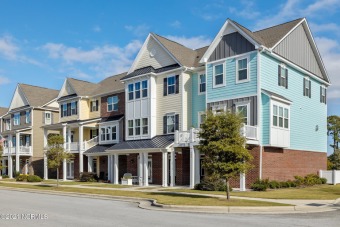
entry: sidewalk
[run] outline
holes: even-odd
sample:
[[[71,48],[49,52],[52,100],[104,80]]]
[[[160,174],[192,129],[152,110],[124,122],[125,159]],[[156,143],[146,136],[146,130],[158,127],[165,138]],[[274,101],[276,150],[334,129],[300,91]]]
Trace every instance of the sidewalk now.
[[[144,209],[182,212],[215,213],[266,213],[270,214],[289,213],[304,213],[321,212],[334,211],[340,208],[340,198],[335,200],[300,200],[278,199],[271,199],[253,198],[232,196],[231,198],[238,199],[253,200],[289,204],[293,206],[284,206],[252,207],[239,207],[231,206],[227,207],[213,206],[192,206],[168,205],[158,204],[154,199],[140,199],[128,197],[101,195],[88,194],[86,193],[60,192],[54,191],[46,191],[35,189],[24,189],[11,187],[11,184],[43,185],[49,186],[53,186],[56,184],[32,183],[20,182],[0,181],[3,183],[8,185],[8,187],[0,187],[0,189],[7,189],[30,192],[58,195],[77,196],[102,199],[108,199],[139,203],[139,207]],[[130,191],[149,192],[154,192],[170,194],[207,196],[212,197],[225,198],[225,195],[212,195],[196,193],[179,192],[161,191],[165,189],[157,186],[143,187],[137,187],[139,186],[124,188],[112,188],[83,185],[60,185],[60,187],[81,188],[93,189],[110,190]],[[168,188],[171,189],[178,188],[180,187]]]

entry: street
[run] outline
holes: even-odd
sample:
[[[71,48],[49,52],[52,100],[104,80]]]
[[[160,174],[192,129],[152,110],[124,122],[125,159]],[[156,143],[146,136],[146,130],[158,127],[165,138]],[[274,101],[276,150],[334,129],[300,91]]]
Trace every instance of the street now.
[[[66,196],[60,195],[37,194],[37,193],[1,190],[0,226],[38,226],[119,226],[187,226],[248,226],[333,226],[339,226],[340,220],[340,210],[334,212],[301,214],[268,215],[232,214],[213,214],[191,213],[145,210],[138,208],[136,203],[108,200]]]

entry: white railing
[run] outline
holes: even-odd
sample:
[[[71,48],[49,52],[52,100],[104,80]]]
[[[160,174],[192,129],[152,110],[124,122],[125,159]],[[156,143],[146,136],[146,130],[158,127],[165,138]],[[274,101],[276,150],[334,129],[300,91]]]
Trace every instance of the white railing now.
[[[340,183],[340,170],[327,170],[329,171],[320,170],[319,172],[319,176],[323,178],[326,178],[327,180],[327,184],[331,184],[335,185]]]
[[[243,136],[247,138],[248,139],[254,140],[258,140],[258,127],[256,126],[244,125],[242,128],[242,130]]]
[[[65,148],[66,146],[66,150],[75,151],[79,151],[79,143],[77,142],[69,142],[71,143],[67,142]]]
[[[20,146],[19,153],[22,154],[30,155],[32,152],[32,147],[30,146]]]
[[[95,137],[89,140],[84,142],[83,145],[83,147],[84,151],[85,151],[91,148],[92,147],[93,147],[98,144],[99,140],[99,139],[98,135],[97,137]]]
[[[21,155],[32,155],[32,147],[30,146],[20,146],[18,151],[19,151],[20,156]],[[16,147],[4,147],[3,154],[3,155],[7,155],[10,154],[15,155],[16,153]]]

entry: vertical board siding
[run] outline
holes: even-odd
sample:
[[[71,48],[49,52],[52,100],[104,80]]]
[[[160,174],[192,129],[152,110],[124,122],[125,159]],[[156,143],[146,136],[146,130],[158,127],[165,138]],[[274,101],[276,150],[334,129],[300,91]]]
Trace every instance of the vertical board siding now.
[[[228,34],[223,36],[220,42],[217,46],[216,48],[211,55],[209,59],[209,61],[213,61],[241,54],[255,50],[255,49],[254,45],[250,43],[250,42],[237,32],[233,32],[235,33]]]
[[[261,95],[262,107],[262,144],[266,145],[269,144],[270,138],[269,132],[270,122],[270,117],[271,119],[270,112],[270,100],[268,96],[262,93]]]
[[[302,24],[301,24],[285,39],[274,49],[274,53],[275,52],[298,65],[322,78],[323,78],[320,68],[313,51],[310,43],[308,39],[304,28]]]
[[[327,105],[320,103],[320,83],[312,78],[311,78],[311,98],[303,96],[303,79],[305,75],[288,66],[289,83],[287,89],[277,84],[277,69],[280,62],[276,60],[264,53],[262,53],[261,60],[261,88],[262,88],[283,96],[292,101],[290,108],[290,149],[305,150],[325,152],[327,151]]]
[[[257,52],[253,52],[248,55],[249,57],[249,76],[250,80],[248,82],[240,83],[236,84],[236,68],[237,58],[229,58],[224,62],[226,71],[226,86],[215,88],[213,88],[213,64],[207,64],[207,102],[213,102],[241,97],[251,96],[257,93]],[[245,55],[241,58],[246,57]]]
[[[196,128],[200,127],[199,126],[198,117],[198,112],[205,111],[206,111],[206,105],[205,107],[206,101],[206,93],[202,94],[199,95],[199,86],[198,82],[199,78],[199,74],[198,73],[194,73],[192,77],[192,126]]]

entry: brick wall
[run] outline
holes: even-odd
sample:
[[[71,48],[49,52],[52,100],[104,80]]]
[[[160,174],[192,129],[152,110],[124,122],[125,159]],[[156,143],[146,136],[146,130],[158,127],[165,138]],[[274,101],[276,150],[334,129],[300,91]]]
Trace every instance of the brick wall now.
[[[132,176],[137,176],[137,171],[138,173],[137,169],[138,163],[138,154],[129,154],[131,155],[127,156],[127,172],[132,174]]]
[[[104,118],[120,115],[124,115],[125,113],[125,92],[120,92],[122,93],[112,94],[107,96],[101,97],[101,107],[100,105],[101,111],[101,117]],[[118,101],[119,99],[118,105],[118,109],[117,111],[113,111],[109,112],[107,110],[107,98],[113,96],[118,96]]]
[[[178,185],[189,185],[190,183],[190,150],[185,148],[183,148],[181,153],[176,152],[176,180],[175,184]]]
[[[152,153],[152,184],[162,185],[162,153]]]
[[[128,172],[127,165],[127,157],[129,156],[123,155],[119,155],[119,160],[118,158],[119,162],[118,164],[119,166],[119,178],[118,176],[119,181],[120,181],[124,174]]]

